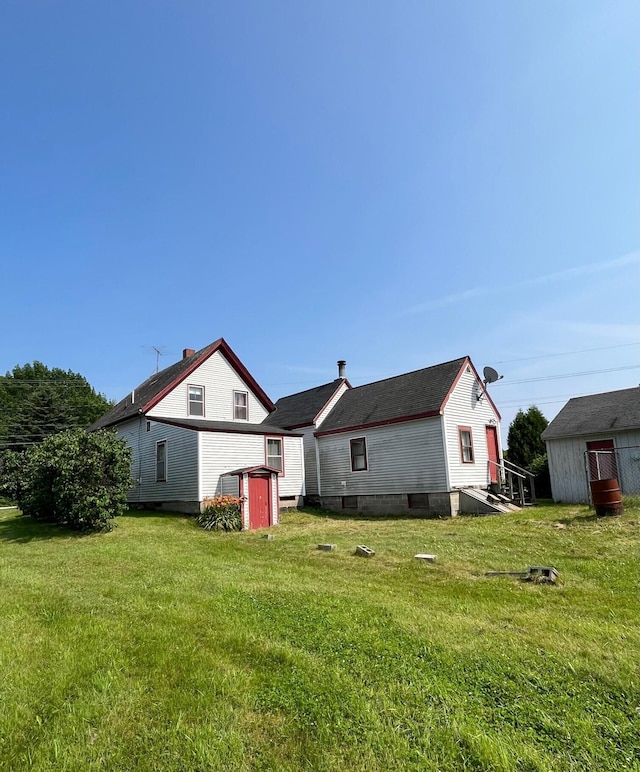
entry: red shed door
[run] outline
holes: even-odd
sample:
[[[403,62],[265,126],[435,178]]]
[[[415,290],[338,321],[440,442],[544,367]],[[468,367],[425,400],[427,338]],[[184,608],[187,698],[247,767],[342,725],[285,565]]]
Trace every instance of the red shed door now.
[[[249,496],[250,528],[252,529],[269,527],[271,525],[270,518],[270,478],[255,476],[249,478]]]
[[[498,483],[498,471],[499,455],[497,431],[496,426],[486,425],[486,437],[488,456],[489,462],[489,478],[491,483]]]
[[[613,440],[611,439],[592,441],[586,443],[588,452],[589,474],[590,480],[614,479],[618,479],[618,472]]]

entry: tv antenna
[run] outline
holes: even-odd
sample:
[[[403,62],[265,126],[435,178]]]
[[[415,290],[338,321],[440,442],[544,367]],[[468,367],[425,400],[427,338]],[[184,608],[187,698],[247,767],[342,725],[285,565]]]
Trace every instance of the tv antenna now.
[[[493,368],[489,366],[485,366],[483,370],[483,379],[484,391],[481,391],[477,396],[478,402],[484,395],[486,393],[487,385],[495,382],[503,378],[503,375],[499,375],[497,371]]]
[[[164,355],[166,348],[165,346],[146,345],[144,348],[149,349],[155,352],[156,358],[156,364],[155,373],[158,373],[159,367],[159,360],[160,356]]]

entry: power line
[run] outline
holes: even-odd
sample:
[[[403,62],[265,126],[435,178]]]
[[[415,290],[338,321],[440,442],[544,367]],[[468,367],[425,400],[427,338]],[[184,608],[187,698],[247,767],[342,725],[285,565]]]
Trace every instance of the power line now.
[[[597,351],[608,350],[632,346],[636,346],[640,345],[640,342],[635,342],[633,343],[621,344],[610,346],[575,350],[567,352],[533,356],[531,357],[524,357],[507,360],[500,360],[494,363],[497,364],[503,364],[522,361],[528,361],[553,357],[569,356],[578,353],[584,353]]]
[[[569,378],[587,376],[598,374],[630,370],[640,368],[640,364],[628,366],[588,371],[569,373],[510,381],[501,380],[496,382],[493,387],[500,385],[511,385],[552,380]]]

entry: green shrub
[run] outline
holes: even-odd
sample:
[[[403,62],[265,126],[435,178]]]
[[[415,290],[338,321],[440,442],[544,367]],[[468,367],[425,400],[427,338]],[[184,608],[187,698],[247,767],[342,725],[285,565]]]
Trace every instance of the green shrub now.
[[[18,502],[23,513],[36,519],[60,524],[75,530],[111,530],[111,520],[125,511],[127,493],[131,486],[131,451],[127,444],[113,433],[104,431],[91,433],[80,430],[69,430],[49,437],[23,454]]]
[[[239,531],[242,529],[241,510],[241,499],[231,496],[217,496],[206,498],[203,502],[203,507],[201,512],[197,517],[197,521],[200,526],[207,530]]]

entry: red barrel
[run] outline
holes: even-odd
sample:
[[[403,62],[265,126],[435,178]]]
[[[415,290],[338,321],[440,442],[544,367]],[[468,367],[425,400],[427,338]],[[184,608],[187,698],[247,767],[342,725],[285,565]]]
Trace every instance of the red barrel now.
[[[622,498],[618,480],[614,478],[598,480],[590,482],[593,503],[597,516],[618,515],[623,514],[623,509]]]

